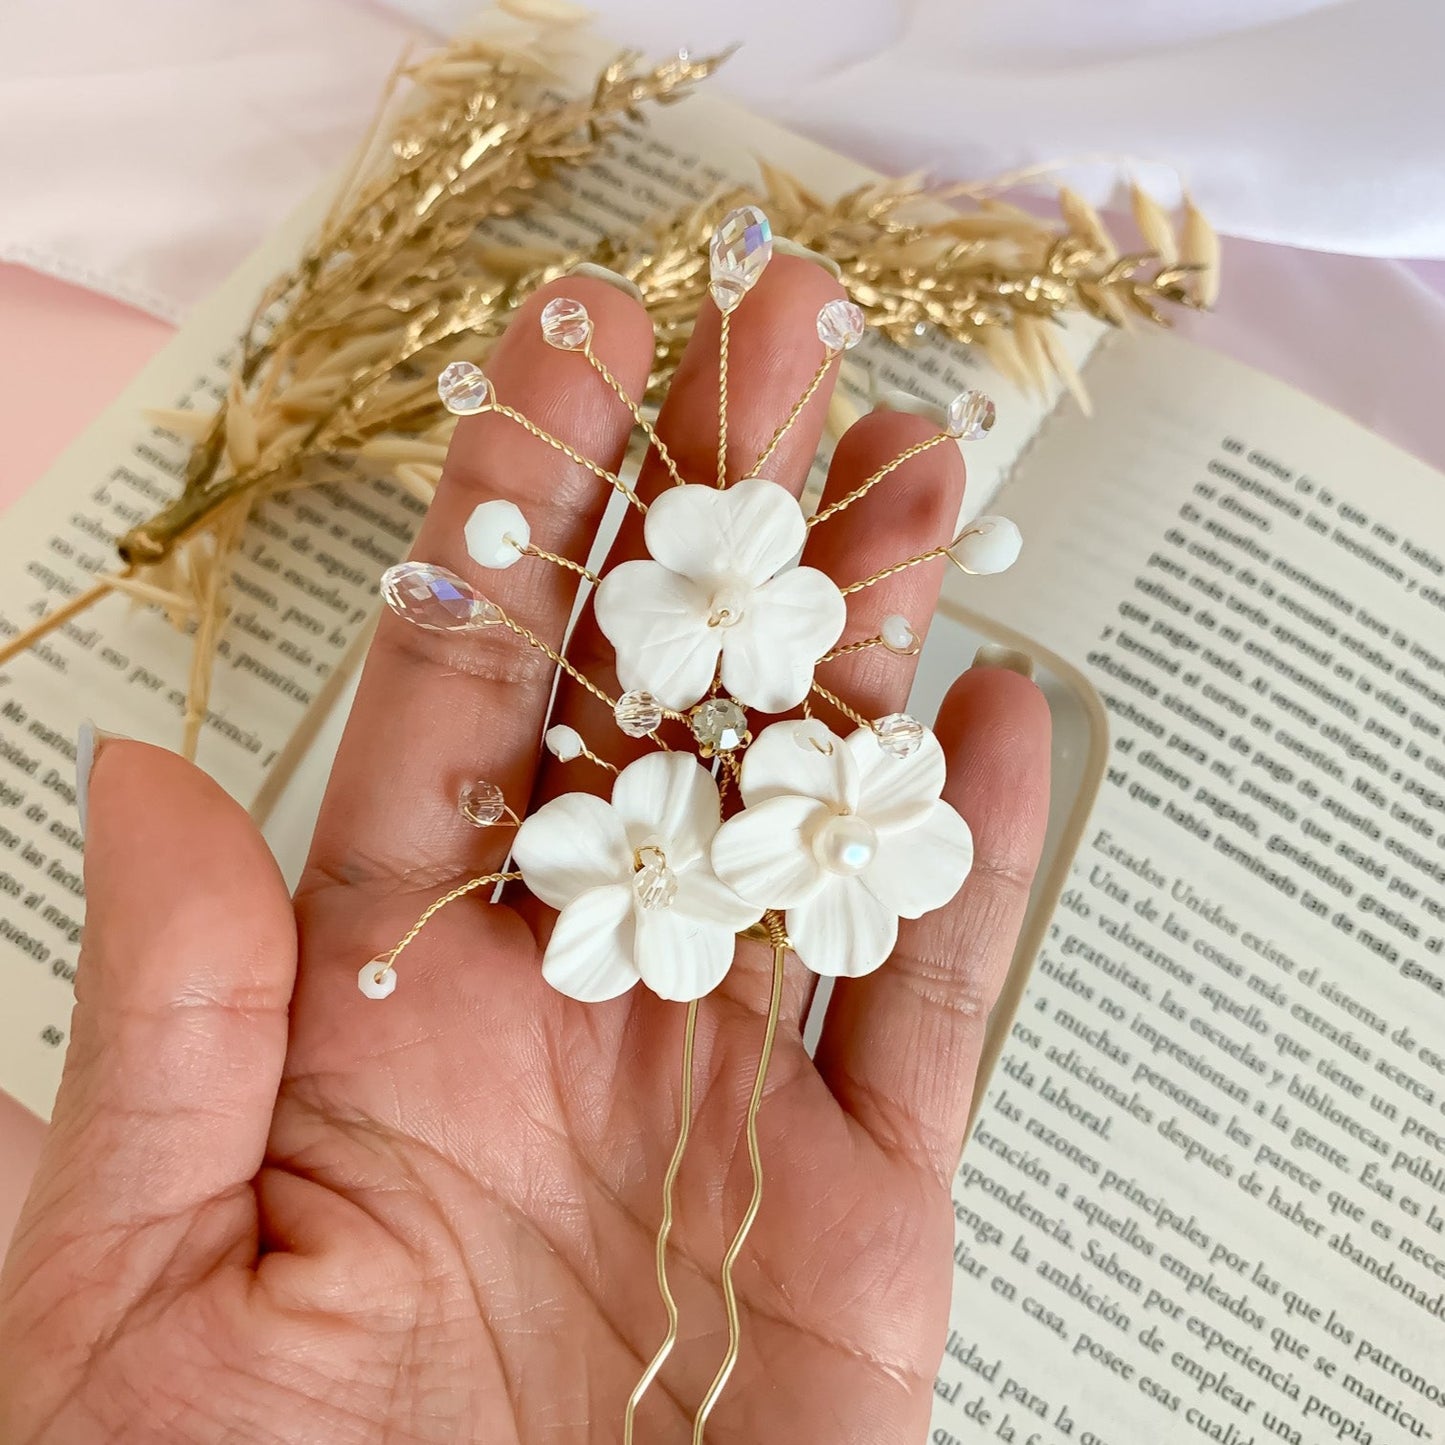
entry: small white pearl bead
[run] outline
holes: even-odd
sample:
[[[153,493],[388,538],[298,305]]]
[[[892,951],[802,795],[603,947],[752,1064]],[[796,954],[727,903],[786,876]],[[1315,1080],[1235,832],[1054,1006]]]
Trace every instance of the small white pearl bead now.
[[[585,745],[582,736],[571,726],[558,724],[547,730],[544,739],[546,747],[559,761],[569,762],[583,755]]]
[[[382,957],[370,961],[361,968],[358,975],[358,986],[363,995],[371,999],[384,999],[394,992],[397,984],[397,974]]]
[[[796,745],[801,749],[808,752],[817,752],[826,756],[831,756],[836,742],[835,736],[827,726],[816,718],[801,719],[793,724],[793,737]]]
[[[829,817],[816,832],[813,842],[814,855],[824,868],[835,874],[853,876],[865,870],[877,855],[877,833],[866,820],[851,814],[840,814]]]
[[[484,568],[499,569],[510,567],[524,554],[519,550],[530,542],[530,528],[525,516],[515,504],[501,498],[478,504],[465,525],[464,533],[467,550],[472,559]]]
[[[880,627],[880,636],[885,647],[896,653],[910,655],[919,648],[919,639],[910,621],[904,616],[896,614],[884,619]]]

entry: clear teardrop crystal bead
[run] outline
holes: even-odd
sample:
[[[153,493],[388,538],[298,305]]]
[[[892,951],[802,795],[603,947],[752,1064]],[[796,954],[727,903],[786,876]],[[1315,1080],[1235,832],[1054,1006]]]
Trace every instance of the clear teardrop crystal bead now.
[[[494,604],[469,584],[446,569],[432,564],[408,561],[392,566],[382,575],[380,587],[382,597],[391,610],[410,623],[425,630],[439,632],[473,631],[501,622],[503,613]]]
[[[731,311],[755,284],[771,259],[773,247],[771,227],[766,215],[756,206],[747,205],[729,212],[722,220],[713,235],[710,246],[710,287],[713,298],[721,311]]]

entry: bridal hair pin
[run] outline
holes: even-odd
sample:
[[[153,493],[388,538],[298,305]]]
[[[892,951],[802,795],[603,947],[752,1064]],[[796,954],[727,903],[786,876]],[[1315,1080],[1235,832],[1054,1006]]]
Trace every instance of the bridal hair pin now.
[[[864,336],[863,312],[846,298],[829,301],[816,316],[821,355],[813,377],[746,475],[730,478],[727,461],[730,320],[769,264],[774,244],[766,215],[746,205],[724,217],[710,241],[710,297],[721,314],[716,475],[685,478],[661,437],[592,348],[593,321],[580,301],[557,297],[540,314],[545,342],[591,368],[628,408],[674,484],[647,504],[628,482],[510,408],[478,366],[456,360],[439,377],[440,399],[455,415],[500,414],[595,475],[642,515],[646,556],[593,573],[582,562],[535,547],[523,509],[503,499],[479,504],[465,526],[466,552],[481,570],[543,564],[570,570],[590,588],[597,625],[613,650],[620,694],[615,697],[464,578],[422,561],[406,561],[384,574],[382,596],[411,625],[452,634],[505,628],[605,705],[623,735],[655,745],[620,770],[567,723],[549,727],[544,746],[561,764],[584,764],[611,774],[608,796],[574,790],[519,818],[493,783],[477,779],[462,790],[458,808],[475,827],[514,826],[513,870],[477,876],[432,903],[398,944],[360,969],[359,987],[371,999],[394,991],[400,957],[437,912],[460,897],[518,882],[558,914],[543,960],[543,977],[561,993],[587,1004],[618,998],[640,982],[664,999],[685,1003],[681,1123],[665,1178],[655,1261],[667,1332],[627,1402],[623,1441],[631,1445],[637,1408],[677,1342],[679,1313],[668,1280],[667,1245],[674,1218],[674,1190],[691,1130],[693,1061],[699,1001],[724,980],[741,933],[767,939],[773,954],[769,1009],[744,1125],[753,1192],[720,1266],[729,1348],[692,1421],[696,1445],[739,1356],[740,1324],[732,1272],[762,1203],[757,1121],[776,1035],[787,952],[819,976],[858,977],[878,968],[893,950],[900,918],[915,919],[951,901],[968,875],[974,850],[968,824],[942,797],[946,764],[933,731],[906,712],[868,719],[817,677],[832,660],[870,648],[910,657],[921,647],[916,627],[900,614],[881,618],[871,636],[840,646],[851,598],[905,569],[944,557],[969,574],[1002,572],[1020,552],[1019,530],[1004,517],[980,517],[942,544],[845,585],[796,560],[809,536],[926,450],[984,436],[994,424],[994,404],[979,391],[965,391],[947,407],[943,428],[879,468],[849,493],[807,517],[793,494],[765,475],[770,460],[830,371]],[[813,713],[818,703],[849,725],[841,730]]]

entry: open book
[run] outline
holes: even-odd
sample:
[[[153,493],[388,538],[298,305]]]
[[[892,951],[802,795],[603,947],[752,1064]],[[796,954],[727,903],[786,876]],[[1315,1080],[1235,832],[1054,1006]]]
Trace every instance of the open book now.
[[[1090,421],[1068,400],[1022,397],[958,348],[934,341],[908,353],[874,342],[847,381],[859,408],[877,384],[942,400],[971,383],[998,396],[1001,423],[970,452],[970,511],[997,506],[1024,526],[1025,558],[1008,576],[951,586],[919,677],[925,698],[968,662],[975,634],[1034,639],[1056,704],[1059,797],[1028,945],[1038,964],[998,1011],[1000,1058],[956,1181],[956,1307],[937,1386],[933,1445],[990,1438],[1022,1445],[1442,1439],[1445,1391],[1436,1363],[1445,1307],[1445,499],[1442,478],[1339,417],[1261,376],[1165,338],[1126,336],[1102,345],[1094,325],[1067,333],[1097,407]],[[175,740],[188,644],[154,614],[113,598],[7,670],[0,682],[0,1085],[45,1113],[58,1079],[82,909],[70,742],[83,715],[111,731]],[[317,739],[296,771],[272,841],[294,866],[326,771],[335,700],[365,638],[380,568],[405,551],[420,508],[393,487],[353,485],[268,503],[248,537],[200,760],[241,798],[270,797],[298,730]],[[110,564],[109,539],[176,489],[182,446],[140,420],[141,406],[208,405],[222,384],[227,341],[314,220],[314,208],[271,239],[5,521],[0,631],[9,636]],[[528,227],[567,243],[748,174],[756,150],[823,190],[845,189],[865,172],[702,95],[626,135]],[[1107,778],[1088,829],[1079,826],[1106,744],[1085,674],[1114,715]]]

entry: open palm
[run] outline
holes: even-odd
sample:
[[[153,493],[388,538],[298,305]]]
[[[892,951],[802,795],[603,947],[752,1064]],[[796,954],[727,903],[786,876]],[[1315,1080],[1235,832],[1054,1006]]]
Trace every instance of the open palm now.
[[[91,774],[86,872],[90,908],[70,1054],[47,1150],[0,1284],[0,1437],[9,1445],[87,1445],[91,1442],[470,1442],[566,1445],[619,1440],[624,1403],[666,1326],[652,1265],[665,1173],[679,1124],[684,1009],[639,990],[610,1004],[580,1005],[549,990],[540,976],[546,909],[463,900],[440,914],[399,962],[400,987],[384,1004],[359,996],[356,969],[397,940],[425,904],[463,878],[501,866],[508,837],[469,829],[451,805],[461,780],[492,778],[516,807],[593,781],[537,762],[552,669],[514,639],[428,637],[386,618],[372,652],[298,895],[292,901],[244,812],[187,763],[143,745],[107,740]],[[790,961],[780,1031],[759,1124],[767,1198],[738,1270],[743,1353],[706,1434],[717,1445],[922,1441],[949,1297],[949,1193],[987,1008],[1008,961],[1042,831],[1047,785],[1047,713],[1036,690],[1012,671],[974,667],[952,690],[936,729],[951,761],[947,796],[973,825],[979,862],[955,904],[903,929],[889,964],[834,991],[815,1060],[799,1037],[810,979]],[[744,942],[732,973],[699,1010],[694,1131],[680,1179],[669,1269],[683,1317],[679,1344],[637,1417],[638,1442],[682,1441],[727,1345],[718,1267],[752,1188],[741,1128],[768,1007],[771,951]],[[593,372],[542,344],[537,311],[551,294],[583,298],[597,325],[596,351],[635,395],[652,360],[651,327],[638,303],[593,277],[558,282],[523,307],[489,368],[500,397],[609,468],[620,461],[631,418]],[[501,417],[463,420],[416,555],[467,571],[460,524],[487,495],[518,500],[542,549],[580,556],[607,499],[600,482]],[[729,475],[745,475],[817,365],[812,317],[839,288],[822,267],[779,255],[733,321]],[[931,450],[814,536],[807,560],[849,582],[946,537],[964,486],[956,447]],[[718,317],[706,307],[659,424],[687,476],[711,477],[717,438]],[[527,561],[490,579],[498,603],[557,646],[574,594],[561,569]],[[841,441],[828,487],[838,496],[933,428],[917,416],[878,411]],[[866,651],[830,664],[824,681],[870,717],[898,709],[908,692],[907,663]],[[935,563],[855,595],[845,642],[899,611],[924,630],[940,581]],[[828,405],[824,387],[769,463],[774,479],[799,489]],[[556,704],[589,738],[626,741],[576,688]],[[575,652],[604,683],[602,652],[585,620]]]

